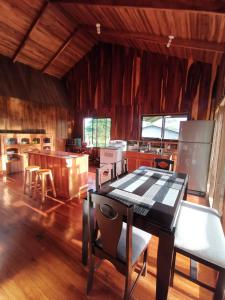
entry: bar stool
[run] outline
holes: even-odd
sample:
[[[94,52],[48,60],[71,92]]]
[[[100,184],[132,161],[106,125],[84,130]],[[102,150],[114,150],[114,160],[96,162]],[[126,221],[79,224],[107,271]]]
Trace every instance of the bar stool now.
[[[47,195],[48,190],[49,191],[47,188],[47,183],[48,177],[51,185],[51,189],[53,193],[53,196],[56,197],[56,194],[55,187],[53,179],[52,172],[50,169],[39,169],[36,174],[35,183],[35,189],[34,187],[35,196],[35,198],[38,190],[38,183],[40,180],[41,192],[41,199],[43,203]]]
[[[24,194],[26,194],[26,188],[28,187],[30,198],[32,195],[32,188],[34,183],[33,179],[33,175],[37,176],[36,175],[37,171],[41,168],[38,166],[27,166],[25,169],[24,187]]]

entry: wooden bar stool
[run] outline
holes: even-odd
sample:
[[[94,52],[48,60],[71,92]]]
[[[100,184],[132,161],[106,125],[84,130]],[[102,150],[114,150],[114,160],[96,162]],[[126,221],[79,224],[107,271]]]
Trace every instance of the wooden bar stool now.
[[[28,186],[29,194],[31,197],[32,195],[32,188],[34,183],[33,179],[33,175],[37,176],[36,175],[37,171],[41,168],[38,166],[27,166],[25,169],[24,187],[24,194],[26,194],[26,189]]]
[[[56,194],[55,187],[53,179],[52,172],[50,169],[39,169],[36,174],[35,183],[35,197],[36,197],[38,189],[38,184],[40,181],[41,197],[42,202],[44,202],[46,195],[47,197],[47,192],[49,191],[47,188],[47,180],[49,179],[51,187],[52,193],[53,191],[53,196],[56,197]]]

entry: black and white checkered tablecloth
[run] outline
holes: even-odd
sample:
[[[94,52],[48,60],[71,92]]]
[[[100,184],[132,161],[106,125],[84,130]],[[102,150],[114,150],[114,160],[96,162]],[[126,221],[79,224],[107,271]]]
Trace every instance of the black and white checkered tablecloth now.
[[[150,208],[155,202],[159,202],[165,205],[173,206],[178,196],[179,192],[182,188],[184,183],[184,179],[178,177],[176,173],[144,167],[141,168],[109,185],[114,188],[108,195],[118,199],[124,200],[130,202],[134,204],[142,205],[146,206]]]

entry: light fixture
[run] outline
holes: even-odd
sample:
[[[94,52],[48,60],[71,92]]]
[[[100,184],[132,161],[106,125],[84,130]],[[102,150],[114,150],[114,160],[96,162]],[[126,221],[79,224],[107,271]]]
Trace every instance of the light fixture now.
[[[168,37],[169,39],[166,46],[168,49],[170,47],[172,42],[175,37],[173,35],[169,35]]]
[[[96,23],[96,30],[98,35],[102,34],[101,33],[101,24],[100,23]]]

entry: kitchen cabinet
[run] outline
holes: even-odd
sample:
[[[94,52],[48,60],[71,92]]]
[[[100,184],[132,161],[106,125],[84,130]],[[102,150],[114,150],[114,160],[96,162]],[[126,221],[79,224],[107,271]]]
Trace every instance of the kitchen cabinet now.
[[[169,155],[162,155],[151,153],[144,153],[136,151],[126,151],[125,156],[127,160],[128,166],[128,171],[131,172],[133,171],[141,166],[143,166],[154,167],[154,162],[155,158],[162,158],[169,159]]]
[[[56,189],[56,194],[63,199],[72,199],[79,196],[82,191],[86,191],[88,184],[88,155],[84,154],[76,154],[67,152],[57,151],[40,151],[38,152],[28,152],[29,160],[29,165],[35,165],[39,166],[43,169],[51,169]]]

